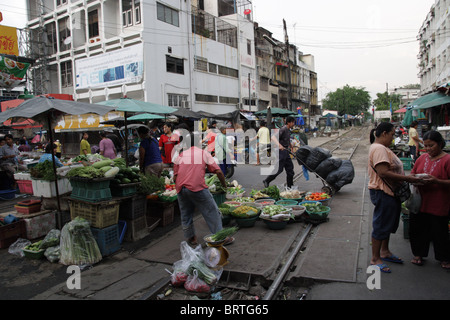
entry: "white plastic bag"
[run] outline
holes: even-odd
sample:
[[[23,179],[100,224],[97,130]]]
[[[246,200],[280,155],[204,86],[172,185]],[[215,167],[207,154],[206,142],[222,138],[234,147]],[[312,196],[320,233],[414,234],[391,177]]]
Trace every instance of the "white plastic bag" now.
[[[11,254],[17,255],[21,257],[25,256],[22,250],[22,249],[31,244],[31,241],[30,241],[26,239],[19,238],[18,240],[9,246],[8,252]]]
[[[405,201],[405,205],[408,209],[411,214],[417,214],[420,210],[422,200],[421,197],[420,193],[417,187],[411,184],[410,185],[411,195],[408,200]]]

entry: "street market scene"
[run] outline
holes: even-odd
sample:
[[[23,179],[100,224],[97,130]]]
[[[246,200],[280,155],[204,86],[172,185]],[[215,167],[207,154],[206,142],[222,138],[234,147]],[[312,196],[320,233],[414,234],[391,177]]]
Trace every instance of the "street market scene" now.
[[[112,1],[96,1],[87,8],[59,0],[49,7],[27,0],[27,29],[16,29],[0,23],[0,31],[32,34],[42,32],[39,11],[50,15],[65,7],[70,16],[87,18],[85,30],[58,24],[67,18],[47,23],[45,32],[58,25],[58,35],[57,48],[49,57],[65,60],[55,68],[42,51],[0,50],[0,300],[125,300],[210,302],[227,301],[373,300],[450,300],[450,205],[447,197],[450,192],[450,69],[445,61],[441,78],[433,84],[407,85],[376,94],[375,100],[365,88],[346,85],[319,98],[318,77],[312,56],[298,51],[289,41],[284,20],[285,43],[280,41],[253,19],[253,3],[247,0],[237,5],[225,0],[165,4],[155,1],[123,1],[118,27],[128,26],[127,35],[110,30],[109,40],[100,39],[106,27],[98,23],[102,15],[116,8]],[[154,19],[174,27],[187,22],[194,45],[177,44],[157,33],[164,56],[154,65],[146,57],[151,38],[133,36],[151,26],[140,20],[148,9],[144,3],[156,8]],[[449,14],[440,11],[445,1],[436,0],[422,25],[420,36],[425,37],[430,18],[441,12],[448,25]],[[420,57],[429,49],[423,39]],[[189,75],[186,83],[173,76]],[[60,53],[70,49],[69,61]],[[198,42],[202,42],[209,53],[203,52]]]

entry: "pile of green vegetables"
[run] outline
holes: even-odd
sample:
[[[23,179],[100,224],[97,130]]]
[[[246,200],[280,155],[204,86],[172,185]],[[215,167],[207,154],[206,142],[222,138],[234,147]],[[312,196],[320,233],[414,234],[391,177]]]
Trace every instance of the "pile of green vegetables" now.
[[[231,227],[229,228],[225,228],[217,232],[211,236],[210,237],[209,239],[214,242],[221,241],[225,240],[226,238],[231,236],[238,231],[238,227]]]
[[[112,185],[116,185],[134,183],[140,182],[141,180],[140,172],[139,168],[135,167],[130,167],[128,168],[124,167],[119,169],[118,173],[114,176],[114,178],[111,182]]]
[[[253,189],[250,194],[250,196],[252,196],[259,193],[262,194],[266,195],[270,198],[276,200],[280,199],[280,192],[277,186],[273,185],[259,191]]]
[[[104,173],[102,170],[95,168],[91,166],[83,166],[85,167],[80,167],[74,168],[69,171],[66,176],[69,178],[79,177],[82,178],[93,179],[98,178],[102,178],[104,177]]]
[[[60,248],[61,255],[60,262],[64,265],[90,265],[99,262],[102,258],[102,256],[97,243],[90,228],[90,224],[87,220],[77,217],[65,225],[61,231]]]
[[[30,169],[30,174],[32,178],[42,180],[51,181],[55,181],[56,179],[56,175],[55,175],[52,161],[50,161],[46,160],[46,161],[39,163],[35,166]]]
[[[155,175],[140,175],[140,184],[138,187],[138,192],[142,194],[148,195],[154,193],[154,192],[163,191],[165,190],[165,181],[164,177],[159,177],[159,178]]]
[[[227,192],[227,188],[224,188],[221,183],[217,175],[218,174],[215,174],[205,178],[205,182],[209,189],[211,193],[225,193]]]

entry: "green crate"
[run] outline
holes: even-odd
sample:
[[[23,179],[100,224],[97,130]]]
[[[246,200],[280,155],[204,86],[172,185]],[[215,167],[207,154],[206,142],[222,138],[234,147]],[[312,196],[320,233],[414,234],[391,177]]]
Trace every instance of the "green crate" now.
[[[71,197],[75,199],[91,202],[95,203],[103,201],[111,200],[112,196],[110,188],[94,190],[90,189],[75,187],[72,191]]]
[[[212,193],[214,201],[215,201],[218,206],[226,201],[226,193]]]
[[[122,197],[131,196],[136,194],[138,184],[136,183],[132,183],[134,184],[126,184],[114,185],[116,186],[111,185],[110,189],[113,196]]]
[[[101,190],[109,188],[111,179],[91,179],[75,178],[71,178],[70,181],[72,188],[81,188],[89,190]]]
[[[410,158],[400,158],[401,162],[402,160],[403,165],[403,169],[406,170],[411,170],[412,168],[412,159]]]

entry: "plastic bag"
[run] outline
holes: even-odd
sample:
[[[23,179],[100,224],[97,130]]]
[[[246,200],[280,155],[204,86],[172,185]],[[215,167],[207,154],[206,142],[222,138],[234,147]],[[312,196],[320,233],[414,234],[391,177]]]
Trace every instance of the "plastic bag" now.
[[[188,277],[188,269],[192,262],[197,261],[204,261],[204,253],[200,245],[194,248],[193,248],[185,241],[180,243],[180,248],[182,259],[177,261],[173,265],[173,271],[171,274],[171,281],[172,285],[176,286],[180,286],[184,284]]]
[[[31,244],[31,241],[30,241],[26,239],[19,238],[19,239],[9,246],[8,252],[11,254],[17,255],[21,257],[25,256],[22,250],[22,249]]]
[[[335,157],[330,157],[321,162],[317,167],[315,171],[318,175],[324,179],[326,179],[329,173],[337,169],[341,166],[342,162],[342,159]]]
[[[354,172],[354,168],[352,162],[349,160],[342,160],[342,162],[341,166],[337,169],[328,174],[327,178],[326,179],[327,183],[328,183],[335,187],[336,191],[339,191],[343,186],[352,182],[355,174]]]
[[[184,287],[187,291],[201,293],[209,293],[211,289],[211,288],[206,282],[199,278],[197,271],[197,270],[194,269],[192,275],[189,275],[187,280],[184,284]]]
[[[307,145],[306,146],[302,146],[297,150],[296,155],[297,160],[299,164],[299,165],[303,165],[313,149],[314,148]]]
[[[79,217],[77,217],[65,225],[61,231],[60,244],[61,255],[60,262],[64,265],[77,265],[81,266],[94,264],[98,262],[102,259],[102,256],[97,243],[93,235],[88,221]]]
[[[313,171],[318,167],[321,162],[330,157],[331,157],[331,153],[329,150],[319,147],[315,147],[310,153],[306,160],[306,164],[309,169]]]
[[[60,246],[58,245],[59,246],[48,247],[44,253],[44,255],[50,262],[54,263],[59,261],[61,255],[60,250]]]
[[[57,229],[53,229],[49,231],[49,232],[45,237],[42,242],[40,246],[41,249],[46,249],[50,247],[52,247],[59,246],[60,242],[60,239],[61,231]]]
[[[417,187],[411,184],[410,185],[411,195],[408,200],[405,201],[405,205],[408,209],[411,214],[417,214],[420,210],[422,200],[421,197],[420,193]]]

